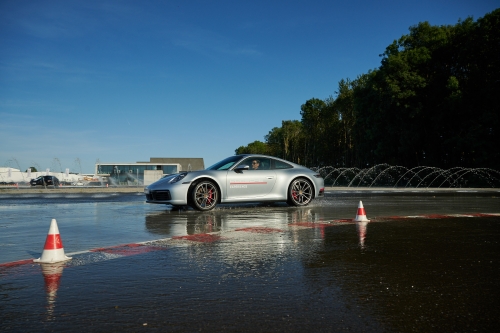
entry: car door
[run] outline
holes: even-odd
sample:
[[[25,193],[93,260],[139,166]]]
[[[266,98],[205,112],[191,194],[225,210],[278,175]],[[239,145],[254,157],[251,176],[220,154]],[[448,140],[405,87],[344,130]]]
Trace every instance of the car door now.
[[[227,199],[243,199],[262,198],[269,194],[272,190],[276,182],[276,176],[275,171],[270,169],[270,159],[266,158],[252,157],[246,159],[237,165],[239,166],[248,165],[249,169],[248,170],[234,171],[229,171],[227,175],[226,185],[227,189]],[[256,160],[260,161],[260,168],[256,169],[252,169],[252,162]]]

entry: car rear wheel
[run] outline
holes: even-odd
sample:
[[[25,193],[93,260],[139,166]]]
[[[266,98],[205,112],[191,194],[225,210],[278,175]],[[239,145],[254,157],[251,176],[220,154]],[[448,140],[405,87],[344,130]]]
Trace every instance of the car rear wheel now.
[[[293,181],[290,185],[288,191],[288,195],[287,204],[294,206],[305,206],[309,204],[313,198],[313,188],[310,182],[303,178],[298,178]]]
[[[203,211],[207,211],[213,209],[216,205],[218,201],[219,197],[219,191],[216,185],[210,181],[202,181],[194,186],[191,191],[190,195],[191,199],[190,201],[193,208],[197,210]]]

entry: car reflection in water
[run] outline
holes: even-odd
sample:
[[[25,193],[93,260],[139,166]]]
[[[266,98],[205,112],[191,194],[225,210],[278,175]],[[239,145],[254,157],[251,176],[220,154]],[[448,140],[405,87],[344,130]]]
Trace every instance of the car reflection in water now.
[[[159,213],[146,215],[145,220],[147,230],[164,238],[189,235],[214,234],[221,237],[217,242],[213,242],[204,246],[190,246],[188,250],[191,260],[203,266],[209,256],[218,262],[223,263],[233,277],[240,274],[246,275],[255,273],[275,275],[276,264],[281,261],[299,257],[301,262],[321,248],[325,237],[325,228],[335,225],[330,223],[333,217],[326,215],[323,207],[316,207],[290,208],[286,206],[258,207],[253,206],[246,208],[241,206],[235,209],[219,209],[202,213],[191,210],[165,211]],[[353,235],[353,241],[357,243],[357,232],[353,222],[350,227]],[[190,244],[202,244],[194,241]]]
[[[288,228],[290,224],[308,222],[321,222],[326,220],[321,207],[314,207],[290,209],[288,206],[280,206],[257,208],[257,210],[252,205],[250,209],[239,208],[235,209],[222,209],[209,212],[198,212],[190,210],[167,210],[162,212],[150,213],[145,216],[145,222],[147,230],[152,233],[167,237],[181,234],[186,235],[190,235],[202,233],[211,233],[225,231],[230,231],[236,229],[266,226],[272,228]]]
[[[221,216],[213,213],[198,213],[191,211],[166,211],[159,213],[146,215],[145,220],[147,230],[151,233],[163,236],[164,237],[171,237],[177,235],[191,235],[195,234],[216,232],[221,231]]]

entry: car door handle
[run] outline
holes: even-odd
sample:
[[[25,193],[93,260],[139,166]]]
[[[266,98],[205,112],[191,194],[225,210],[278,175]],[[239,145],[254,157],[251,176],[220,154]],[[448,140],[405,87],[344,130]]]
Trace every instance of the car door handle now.
[[[267,177],[267,179],[273,179],[275,177]]]

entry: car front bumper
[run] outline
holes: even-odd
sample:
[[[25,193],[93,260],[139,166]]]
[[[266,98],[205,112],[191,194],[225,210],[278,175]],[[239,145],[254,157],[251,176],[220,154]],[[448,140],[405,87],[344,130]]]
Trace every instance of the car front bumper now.
[[[180,205],[187,205],[187,195],[189,188],[189,184],[171,184],[170,186],[158,187],[151,188],[147,187],[143,190],[146,197],[146,202],[149,203],[163,204]]]

